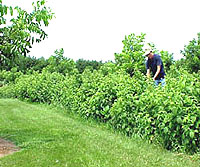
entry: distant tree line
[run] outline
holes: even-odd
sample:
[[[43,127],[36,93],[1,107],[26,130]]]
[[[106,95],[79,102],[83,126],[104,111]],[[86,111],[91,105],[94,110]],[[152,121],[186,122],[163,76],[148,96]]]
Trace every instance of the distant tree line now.
[[[5,63],[0,65],[0,70],[4,70],[9,71],[15,67],[15,71],[20,71],[25,74],[34,71],[42,72],[42,70],[47,70],[50,72],[58,72],[64,74],[68,73],[72,73],[75,69],[77,69],[79,73],[83,73],[85,69],[89,69],[90,71],[99,70],[102,65],[105,64],[101,61],[91,60],[78,59],[80,60],[75,61],[69,58],[63,57],[64,51],[65,50],[61,49],[60,50],[56,50],[53,55],[46,59],[43,57],[39,58],[28,56],[20,55],[17,57],[13,57],[13,59],[8,59]]]

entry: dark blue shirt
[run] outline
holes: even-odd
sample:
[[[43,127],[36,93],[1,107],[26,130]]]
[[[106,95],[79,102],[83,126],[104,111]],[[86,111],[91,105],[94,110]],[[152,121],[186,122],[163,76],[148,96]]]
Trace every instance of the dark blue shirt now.
[[[162,78],[164,78],[165,74],[166,75],[164,71],[164,68],[163,63],[161,59],[160,55],[154,54],[153,58],[151,59],[148,58],[147,62],[146,63],[146,68],[151,70],[154,76],[157,70],[157,66],[161,66],[160,72],[156,78],[154,79],[158,80]]]

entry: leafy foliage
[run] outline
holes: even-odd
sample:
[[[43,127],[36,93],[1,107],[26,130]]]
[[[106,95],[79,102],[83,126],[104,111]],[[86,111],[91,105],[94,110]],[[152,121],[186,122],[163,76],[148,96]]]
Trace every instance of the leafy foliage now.
[[[24,74],[21,72],[17,72],[17,69],[16,68],[12,68],[11,71],[5,71],[7,70],[0,71],[0,86],[2,86],[10,83],[14,83],[16,78],[18,78],[22,75]]]
[[[200,109],[200,100],[199,96],[200,92],[200,79],[184,70],[180,71],[177,71],[166,78],[168,84],[163,88],[159,87],[155,88],[151,82],[147,81],[144,75],[139,71],[131,78],[125,71],[110,73],[106,76],[100,71],[93,71],[85,70],[82,74],[67,76],[57,73],[52,73],[44,72],[40,74],[38,72],[31,75],[24,75],[16,79],[15,83],[1,88],[1,95],[9,97],[15,97],[35,102],[40,102],[57,105],[69,108],[74,112],[78,113],[87,118],[91,117],[101,121],[109,123],[113,127],[129,135],[137,134],[148,139],[148,140],[158,142],[168,149],[188,151],[189,152],[199,151],[200,145],[199,137],[200,117],[199,113]]]
[[[30,13],[24,10],[17,6],[16,8],[6,6],[2,4],[2,0],[0,3],[0,14],[1,12],[0,20],[0,24],[2,28],[0,30],[0,51],[1,49],[0,58],[0,62],[5,66],[13,61],[14,57],[21,55],[26,55],[28,53],[34,42],[38,42],[38,43],[45,39],[48,36],[42,28],[42,22],[45,26],[49,26],[49,21],[53,18],[54,14],[52,13],[51,9],[46,7],[45,4],[45,0],[40,0],[42,1],[37,1],[37,3],[33,3],[33,11]],[[12,17],[10,20],[11,25],[7,25],[7,21],[5,16],[8,14],[9,11]],[[16,12],[16,17],[14,17],[14,12]]]
[[[31,71],[37,71],[41,72],[48,64],[47,60],[44,58],[43,57],[39,58],[34,57],[26,56],[19,55],[18,57],[14,57],[12,61],[7,61],[6,64],[2,64],[2,66],[0,66],[0,69],[3,70],[9,71],[13,68],[16,68],[18,72],[19,71],[25,74],[27,73],[31,73]]]
[[[191,72],[198,72],[200,69],[200,33],[198,33],[198,35],[197,39],[193,39],[193,40],[189,42],[189,44],[185,46],[184,51],[182,51],[183,56],[184,54],[185,60],[185,65],[189,68],[187,69]]]
[[[76,68],[78,69],[79,73],[83,73],[86,68],[91,70],[91,71],[95,70],[99,70],[102,65],[103,65],[102,61],[98,62],[99,61],[96,61],[92,60],[94,61],[80,59],[76,61]]]
[[[56,50],[54,53],[55,55],[49,57],[49,59],[47,61],[48,64],[44,70],[50,72],[56,72],[64,74],[64,75],[67,74],[71,75],[78,72],[75,68],[76,66],[75,67],[75,62],[71,59],[66,58],[63,56],[64,52],[64,49],[63,48],[59,50]]]
[[[160,53],[164,66],[166,72],[168,72],[169,71],[171,66],[175,63],[173,58],[173,54],[171,54],[167,51],[160,51]]]
[[[177,64],[173,63],[172,54],[162,51],[160,52],[164,62],[168,63],[167,68],[168,72],[166,78],[167,85],[163,88],[159,86],[155,87],[151,79],[147,79],[143,73],[144,63],[142,44],[145,35],[139,36],[132,34],[123,41],[125,45],[121,54],[116,55],[116,63],[110,62],[105,63],[97,70],[91,70],[87,67],[83,72],[79,73],[74,62],[64,57],[64,49],[55,51],[55,56],[51,56],[48,60],[48,65],[40,72],[33,72],[25,75],[19,74],[15,69],[11,75],[9,72],[3,71],[0,75],[3,79],[8,78],[9,83],[0,88],[0,97],[14,97],[27,100],[33,102],[39,102],[51,104],[69,108],[72,112],[77,113],[86,118],[93,118],[99,121],[107,123],[117,130],[121,131],[125,134],[131,136],[136,134],[153,142],[159,142],[165,149],[184,151],[192,153],[200,151],[200,141],[199,137],[200,131],[200,83],[199,72],[191,73],[181,67],[177,68]],[[8,76],[15,74],[13,78]],[[134,46],[132,50],[130,46]]]
[[[124,46],[121,54],[117,53],[115,55],[115,60],[117,65],[121,68],[127,71],[131,76],[134,75],[134,71],[136,70],[140,70],[145,73],[145,69],[144,65],[145,59],[142,55],[143,55],[143,49],[142,49],[144,44],[145,34],[141,34],[140,36],[136,36],[134,33],[124,37],[126,38],[121,42],[125,45]]]
[[[134,75],[134,72],[139,70],[140,71],[145,74],[146,72],[145,65],[146,57],[143,56],[144,51],[143,48],[145,44],[145,34],[143,34],[136,36],[135,34],[131,34],[127,36],[124,37],[126,38],[122,41],[124,45],[122,52],[123,53],[116,53],[115,56],[115,60],[120,69],[122,68],[123,69],[132,76]],[[166,71],[170,69],[170,66],[174,63],[173,56],[173,55],[166,51],[158,51],[153,43],[148,43],[151,47],[154,53],[161,55],[162,60],[165,66]]]

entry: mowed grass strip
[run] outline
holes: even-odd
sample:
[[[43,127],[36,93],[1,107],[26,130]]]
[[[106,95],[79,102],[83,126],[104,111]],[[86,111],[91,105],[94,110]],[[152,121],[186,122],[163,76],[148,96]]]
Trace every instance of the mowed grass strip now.
[[[83,120],[66,112],[44,105],[29,104],[18,100],[8,99],[0,99],[0,137],[14,142],[21,150],[11,155],[9,155],[0,159],[0,167],[71,167],[195,167],[200,166],[199,157],[195,158],[188,155],[171,153],[157,146],[148,143],[138,138],[129,138],[117,133],[111,132],[106,126],[89,121]]]

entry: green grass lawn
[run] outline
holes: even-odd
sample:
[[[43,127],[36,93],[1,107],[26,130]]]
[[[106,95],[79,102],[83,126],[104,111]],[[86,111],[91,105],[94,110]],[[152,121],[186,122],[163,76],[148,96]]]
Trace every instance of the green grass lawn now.
[[[0,159],[0,167],[51,167],[131,167],[200,167],[199,156],[191,156],[184,154],[178,154],[172,153],[152,144],[150,144],[138,138],[129,138],[117,133],[111,131],[106,126],[89,121],[84,120],[66,112],[48,106],[35,104],[29,104],[18,100],[6,99],[0,99],[0,137],[6,139],[13,141],[21,150],[11,155],[9,155]]]

